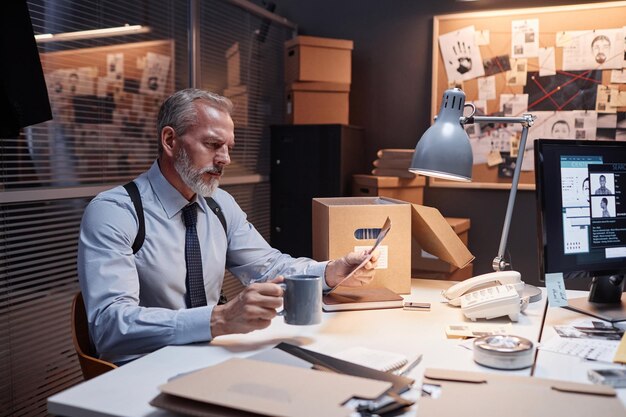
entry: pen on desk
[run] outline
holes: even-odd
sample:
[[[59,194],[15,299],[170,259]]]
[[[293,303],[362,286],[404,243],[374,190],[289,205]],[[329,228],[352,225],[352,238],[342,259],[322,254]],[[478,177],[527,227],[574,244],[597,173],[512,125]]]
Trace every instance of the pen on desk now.
[[[405,376],[418,365],[421,361],[423,357],[423,354],[419,354],[417,358],[406,367],[400,374],[400,376]]]

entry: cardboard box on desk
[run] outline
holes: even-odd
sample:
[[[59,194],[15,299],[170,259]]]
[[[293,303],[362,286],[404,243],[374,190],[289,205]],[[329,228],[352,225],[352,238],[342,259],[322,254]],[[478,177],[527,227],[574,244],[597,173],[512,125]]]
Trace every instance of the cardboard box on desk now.
[[[423,197],[426,180],[423,176],[416,176],[412,179],[388,176],[362,175],[353,175],[352,190],[352,196],[377,196],[393,198],[416,204],[423,204]]]
[[[304,36],[298,36],[285,42],[285,83],[290,84],[297,81],[337,83],[351,84],[351,54],[353,47],[353,41],[349,40]]]
[[[287,87],[286,98],[286,123],[295,124],[349,124],[349,84],[345,84],[318,82],[298,82],[292,84]]]
[[[384,287],[401,294],[411,293],[411,236],[415,237],[421,244],[431,248],[439,256],[452,261],[461,266],[469,264],[474,258],[457,236],[450,228],[438,210],[384,197],[345,197],[343,198],[321,198],[313,199],[313,257],[318,260],[337,259],[352,251],[368,248],[374,244],[376,236],[371,234],[369,239],[358,239],[360,229],[380,229],[388,216],[392,223],[391,229],[380,247],[379,267],[372,282],[367,287],[376,288]]]
[[[411,285],[410,272],[410,247],[411,221],[410,204],[397,200],[375,197],[340,197],[336,198],[313,198],[312,216],[313,259],[324,260],[340,258],[353,251],[371,247],[374,243],[377,235],[362,234],[370,239],[358,239],[360,229],[380,229],[388,216],[391,221],[391,229],[379,247],[380,251],[379,265],[374,280],[367,286],[373,288],[385,287],[397,293],[409,293]]]

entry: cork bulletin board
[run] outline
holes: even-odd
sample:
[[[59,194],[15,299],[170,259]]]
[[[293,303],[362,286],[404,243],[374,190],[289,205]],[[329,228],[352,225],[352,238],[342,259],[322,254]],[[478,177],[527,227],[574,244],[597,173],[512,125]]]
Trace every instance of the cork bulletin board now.
[[[111,180],[123,180],[146,168],[156,154],[156,135],[154,123],[161,101],[174,90],[174,42],[170,39],[123,44],[40,53],[53,115],[50,129],[56,136],[51,142],[63,143],[64,151],[72,162],[64,174],[73,180],[88,183],[99,180],[103,172],[107,172]],[[41,142],[35,152],[44,154],[53,151],[45,148],[45,142]]]
[[[456,14],[434,17],[431,112],[433,117],[439,112],[443,92],[450,87],[461,87],[466,95],[466,102],[473,102],[479,110],[478,114],[515,116],[530,112],[538,117],[530,129],[520,179],[520,189],[534,190],[533,140],[539,138],[558,138],[600,140],[626,140],[626,20],[626,1],[605,3]],[[507,189],[510,185],[521,129],[520,125],[483,124],[466,126],[474,152],[472,183],[462,183],[431,178],[432,186]],[[495,153],[501,161],[491,159]]]

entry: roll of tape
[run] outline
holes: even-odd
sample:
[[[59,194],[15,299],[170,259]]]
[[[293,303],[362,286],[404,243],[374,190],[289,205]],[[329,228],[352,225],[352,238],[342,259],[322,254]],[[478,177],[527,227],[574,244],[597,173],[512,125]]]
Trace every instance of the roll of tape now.
[[[531,366],[533,362],[535,349],[534,344],[529,340],[523,337],[508,335],[491,335],[478,338],[474,341],[474,361],[479,364],[490,368],[512,370],[519,369],[523,369]]]

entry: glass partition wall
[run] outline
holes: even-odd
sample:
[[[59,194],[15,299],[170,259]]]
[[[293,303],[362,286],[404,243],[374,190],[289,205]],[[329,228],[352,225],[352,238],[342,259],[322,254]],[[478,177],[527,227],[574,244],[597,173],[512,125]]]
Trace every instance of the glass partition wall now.
[[[44,72],[54,120],[23,129],[18,137],[0,139],[0,335],[0,415],[46,415],[46,397],[83,380],[72,346],[69,322],[71,301],[78,288],[75,263],[78,232],[83,208],[96,193],[124,183],[148,168],[156,156],[157,143],[155,119],[161,100],[175,90],[195,86],[229,96],[235,104],[236,146],[232,154],[232,165],[223,178],[223,188],[232,193],[259,231],[269,239],[269,125],[283,121],[283,43],[294,34],[295,25],[244,0],[217,0],[195,1],[158,0],[127,2],[104,0],[28,0],[28,5]],[[225,294],[233,296],[240,288],[238,282],[228,275]]]

